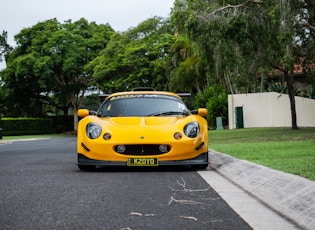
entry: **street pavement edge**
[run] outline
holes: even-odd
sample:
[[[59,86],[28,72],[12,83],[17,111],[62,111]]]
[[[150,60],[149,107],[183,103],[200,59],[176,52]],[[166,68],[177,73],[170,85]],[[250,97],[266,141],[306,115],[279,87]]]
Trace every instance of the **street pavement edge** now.
[[[291,221],[303,229],[315,230],[315,182],[295,175],[271,169],[264,166],[252,163],[244,160],[240,160],[223,153],[222,153],[209,149],[209,157],[210,167],[215,170],[224,177],[244,190],[284,217]]]
[[[267,167],[246,161],[237,159],[226,154],[209,149],[209,157],[210,167],[224,177],[265,204],[273,210],[303,229],[311,230],[315,229],[315,182],[295,175],[271,169]],[[36,138],[32,139],[0,141],[0,144],[10,144],[16,141],[36,140]]]

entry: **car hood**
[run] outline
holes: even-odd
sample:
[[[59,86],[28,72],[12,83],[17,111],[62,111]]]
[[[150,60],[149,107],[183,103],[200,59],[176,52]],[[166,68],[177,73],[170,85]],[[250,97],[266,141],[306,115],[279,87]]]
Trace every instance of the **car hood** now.
[[[184,117],[113,117],[109,118],[105,118],[102,120],[106,120],[108,121],[114,125],[121,126],[165,126],[174,124],[177,121],[183,118]]]

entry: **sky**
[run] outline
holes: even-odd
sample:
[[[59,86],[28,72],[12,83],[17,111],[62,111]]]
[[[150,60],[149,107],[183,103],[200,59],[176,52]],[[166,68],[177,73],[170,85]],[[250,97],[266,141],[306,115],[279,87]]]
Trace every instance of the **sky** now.
[[[140,23],[154,16],[168,17],[175,0],[0,0],[1,15],[0,26],[0,34],[4,30],[8,32],[8,43],[13,47],[15,44],[13,36],[17,34],[24,28],[31,27],[39,22],[54,18],[56,18],[61,23],[70,19],[74,21],[84,18],[90,22],[94,21],[98,24],[104,24],[108,23],[115,31],[125,31],[132,27],[136,27]],[[3,69],[3,63],[0,63],[0,69]]]

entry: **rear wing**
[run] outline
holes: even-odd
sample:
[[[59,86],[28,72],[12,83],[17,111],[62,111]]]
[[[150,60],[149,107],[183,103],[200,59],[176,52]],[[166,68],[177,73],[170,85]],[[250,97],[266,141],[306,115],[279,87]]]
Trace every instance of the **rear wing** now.
[[[111,95],[110,93],[106,94],[101,94],[100,93],[99,98],[103,98],[104,99]]]
[[[183,97],[191,97],[191,93],[176,93],[178,96]]]

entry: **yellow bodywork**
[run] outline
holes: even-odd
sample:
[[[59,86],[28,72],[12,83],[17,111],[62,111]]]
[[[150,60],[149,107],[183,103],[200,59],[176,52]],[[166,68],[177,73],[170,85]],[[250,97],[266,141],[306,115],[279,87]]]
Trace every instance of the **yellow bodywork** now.
[[[166,153],[155,155],[141,155],[141,158],[157,158],[159,162],[168,161],[177,161],[191,159],[198,157],[199,155],[208,151],[208,128],[207,121],[203,118],[207,113],[207,109],[199,109],[198,114],[191,114],[188,116],[163,116],[123,117],[100,117],[93,115],[89,115],[89,111],[83,109],[78,111],[78,115],[84,118],[79,122],[78,129],[77,152],[90,159],[104,161],[123,162],[127,162],[128,158],[136,158],[140,155],[126,155],[115,151],[115,146],[120,145],[160,145],[162,144],[170,146],[170,151]],[[198,122],[200,127],[200,131],[198,136],[194,138],[187,137],[184,133],[184,126],[190,122]],[[102,128],[101,135],[95,139],[90,139],[86,133],[86,126],[91,122],[98,124]],[[174,133],[181,133],[181,139],[175,139]],[[104,140],[104,134],[111,134],[110,140]],[[131,94],[129,92],[120,94]],[[153,95],[159,92],[152,92]],[[168,93],[173,96],[174,94]]]

